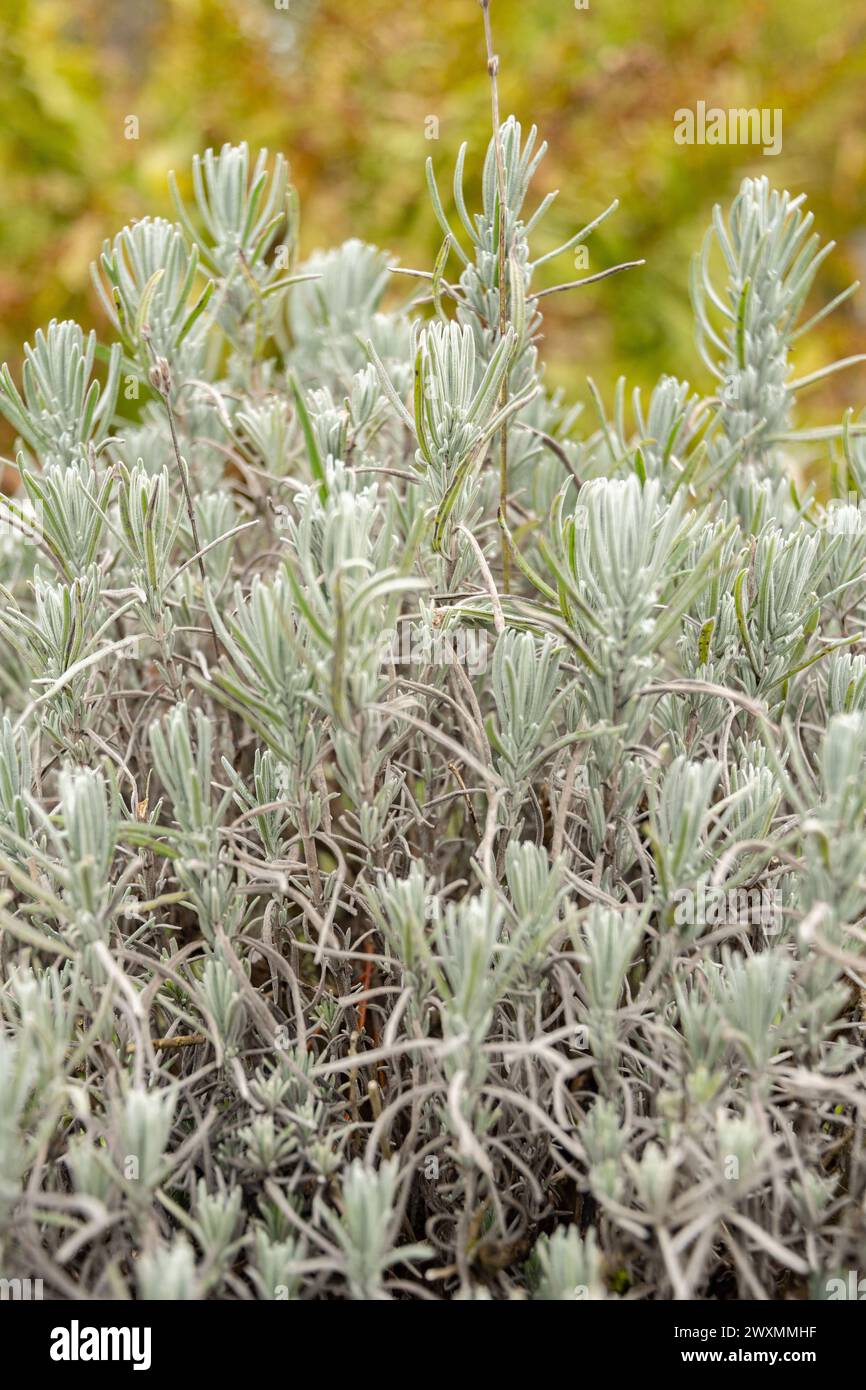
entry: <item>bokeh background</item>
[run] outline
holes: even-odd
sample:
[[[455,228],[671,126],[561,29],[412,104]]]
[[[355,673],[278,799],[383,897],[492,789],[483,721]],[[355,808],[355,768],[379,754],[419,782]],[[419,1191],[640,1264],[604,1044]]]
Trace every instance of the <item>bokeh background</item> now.
[[[87,268],[105,238],[137,215],[171,212],[165,172],[187,170],[194,151],[244,139],[286,153],[300,194],[304,253],[353,235],[377,242],[409,265],[430,267],[441,239],[424,188],[423,160],[432,153],[446,191],[459,143],[469,140],[468,185],[474,196],[490,125],[481,13],[477,0],[57,0],[2,0],[0,68],[0,354],[17,372],[22,342],[54,314],[102,327]],[[706,386],[695,360],[687,269],[716,201],[727,202],[746,173],[767,173],[776,184],[807,193],[819,230],[838,241],[815,291],[816,304],[866,274],[866,8],[862,0],[728,0],[713,6],[690,0],[593,0],[582,10],[571,0],[491,0],[495,45],[500,55],[502,111],[537,124],[551,149],[536,181],[538,196],[556,187],[561,193],[541,231],[539,249],[549,249],[618,196],[622,208],[590,242],[590,270],[643,255],[647,267],[545,302],[549,373],[574,396],[582,396],[590,373],[608,397],[620,371],[635,385],[650,385],[662,369]],[[770,159],[753,147],[679,146],[673,140],[673,112],[702,100],[713,106],[782,108],[783,153]],[[802,346],[797,374],[866,345],[866,286]],[[866,404],[866,374],[859,368],[827,381],[809,397],[810,423],[838,419],[845,404]],[[571,258],[544,267],[548,284],[575,277]],[[138,119],[139,139],[126,139],[130,115]],[[431,116],[438,119],[438,139],[430,141]]]

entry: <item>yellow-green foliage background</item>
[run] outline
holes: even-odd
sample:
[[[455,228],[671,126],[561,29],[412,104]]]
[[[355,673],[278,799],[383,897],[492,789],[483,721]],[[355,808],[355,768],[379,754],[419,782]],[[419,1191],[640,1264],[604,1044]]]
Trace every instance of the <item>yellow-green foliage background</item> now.
[[[172,214],[164,176],[170,166],[185,171],[195,150],[241,140],[286,152],[301,196],[303,252],[356,235],[388,247],[406,264],[430,267],[441,238],[428,207],[423,162],[432,153],[446,190],[460,140],[470,140],[469,181],[473,193],[489,128],[488,88],[478,0],[43,0],[3,0],[0,78],[0,354],[17,366],[22,341],[54,314],[100,325],[87,267],[105,237],[144,212]],[[836,294],[854,277],[866,279],[866,12],[862,0],[722,0],[594,0],[582,11],[570,0],[491,0],[495,43],[501,58],[502,109],[538,125],[551,146],[536,191],[562,190],[541,234],[546,249],[618,196],[622,208],[590,242],[591,270],[644,255],[647,267],[547,302],[547,349],[553,377],[579,396],[590,373],[608,394],[620,370],[635,384],[650,384],[662,369],[695,378],[687,267],[716,201],[728,201],[745,173],[767,173],[776,184],[807,192],[819,229],[840,243],[823,271],[815,299]],[[677,146],[673,139],[673,112],[700,100],[719,107],[779,107],[783,113],[784,153],[772,159],[749,147]],[[864,348],[866,287],[803,346],[797,373]],[[814,421],[836,419],[845,403],[866,404],[866,373],[858,369],[826,382],[809,399]],[[546,268],[549,284],[576,274],[569,256]],[[129,115],[139,118],[140,139],[123,137]],[[439,140],[424,137],[427,117],[439,118]]]

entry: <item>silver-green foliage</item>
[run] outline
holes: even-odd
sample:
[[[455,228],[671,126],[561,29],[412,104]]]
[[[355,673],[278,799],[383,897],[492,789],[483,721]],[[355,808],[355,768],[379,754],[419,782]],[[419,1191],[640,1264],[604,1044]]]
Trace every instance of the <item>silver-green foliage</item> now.
[[[116,341],[103,356],[76,324],[52,324],[26,348],[21,386],[2,368],[0,407],[16,431],[21,487],[4,500],[0,581],[0,1275],[30,1274],[32,1250],[54,1294],[188,1298],[540,1298],[793,1296],[864,1260],[863,946],[866,923],[866,613],[863,425],[850,419],[810,441],[833,451],[838,495],[822,504],[789,477],[797,413],[799,322],[823,255],[801,200],[747,179],[726,218],[717,212],[693,281],[701,357],[716,381],[705,395],[666,375],[646,400],[621,385],[588,433],[543,382],[537,269],[587,238],[612,207],[550,252],[537,241],[550,196],[523,212],[544,147],[509,117],[485,154],[480,210],[467,207],[460,149],[450,215],[429,172],[444,249],[410,300],[390,258],[356,239],[297,266],[297,217],[285,161],[230,145],[194,161],[189,194],[173,181],[179,224],[143,218],[107,243],[94,273]],[[121,372],[141,393],[135,421],[116,414]]]

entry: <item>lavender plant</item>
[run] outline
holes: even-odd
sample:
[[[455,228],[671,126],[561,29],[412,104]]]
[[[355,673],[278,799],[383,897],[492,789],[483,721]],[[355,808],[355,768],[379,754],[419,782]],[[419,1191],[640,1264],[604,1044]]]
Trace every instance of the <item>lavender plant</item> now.
[[[17,432],[20,488],[1,500],[8,536],[0,555],[0,1263],[3,1277],[39,1277],[54,1297],[277,1299],[821,1298],[834,1275],[866,1264],[864,1041],[866,910],[866,551],[858,505],[866,477],[863,425],[851,420],[807,436],[832,456],[835,496],[821,502],[798,482],[797,397],[820,374],[793,375],[800,316],[822,255],[801,199],[746,179],[727,218],[718,212],[692,277],[700,356],[716,382],[705,395],[668,376],[627,415],[625,382],[588,432],[544,384],[537,266],[583,241],[611,207],[553,252],[537,240],[549,199],[523,212],[545,146],[500,113],[491,48],[494,120],[478,211],[468,208],[458,152],[451,215],[427,173],[444,247],[432,271],[407,270],[359,240],[297,264],[297,216],[285,161],[230,145],[194,161],[190,194],[172,178],[179,225],[148,218],[118,232],[93,269],[116,341],[102,353],[75,323],[52,324],[27,347],[21,386],[2,368],[0,408]],[[136,419],[117,414],[121,371],[140,384]]]

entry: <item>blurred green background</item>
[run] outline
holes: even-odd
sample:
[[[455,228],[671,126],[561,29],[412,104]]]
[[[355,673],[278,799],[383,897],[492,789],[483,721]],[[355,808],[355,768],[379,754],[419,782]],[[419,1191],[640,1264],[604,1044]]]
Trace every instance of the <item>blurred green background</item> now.
[[[54,314],[102,327],[87,269],[104,238],[138,215],[172,212],[165,177],[170,167],[185,171],[195,150],[244,139],[286,153],[301,195],[303,254],[355,234],[386,247],[408,265],[430,267],[441,239],[428,204],[422,165],[431,153],[446,191],[460,141],[469,140],[468,185],[474,195],[489,129],[489,98],[479,0],[74,0],[3,0],[0,84],[0,354],[17,370],[22,342]],[[495,47],[500,55],[502,111],[537,124],[551,149],[537,179],[537,194],[559,187],[561,194],[540,232],[539,249],[549,249],[618,196],[622,208],[590,242],[590,271],[643,255],[647,267],[544,302],[551,378],[582,397],[589,373],[609,396],[619,371],[633,384],[651,384],[662,369],[707,385],[693,352],[687,269],[716,201],[728,201],[745,173],[766,173],[778,185],[807,193],[819,230],[839,243],[822,270],[815,305],[866,274],[866,10],[862,0],[728,0],[712,7],[692,0],[593,0],[582,10],[571,0],[491,0]],[[713,106],[782,108],[784,152],[772,159],[751,146],[678,146],[673,139],[673,112],[702,100]],[[802,344],[797,374],[865,346],[866,287]],[[837,420],[844,405],[866,403],[866,372],[859,368],[827,381],[809,397],[810,421]],[[544,268],[548,285],[578,274],[569,255]],[[130,115],[138,119],[139,139],[126,139]],[[438,119],[438,139],[430,141],[431,115]]]

